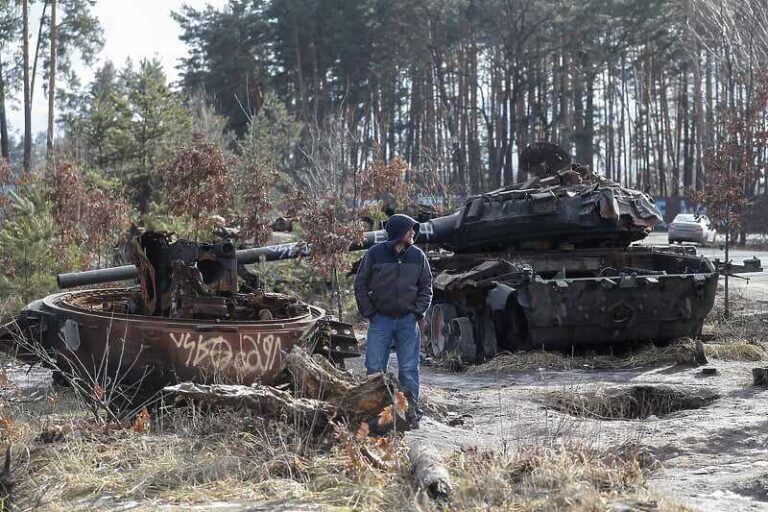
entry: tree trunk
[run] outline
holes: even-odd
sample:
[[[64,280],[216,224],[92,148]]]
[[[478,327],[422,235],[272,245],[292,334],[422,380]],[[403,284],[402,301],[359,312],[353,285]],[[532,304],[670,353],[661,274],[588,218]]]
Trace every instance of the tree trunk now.
[[[380,427],[387,426],[382,421],[381,414],[384,409],[392,404],[393,398],[399,395],[394,377],[389,374],[379,374],[370,376],[361,382],[353,378],[351,374],[341,371],[322,356],[312,356],[296,345],[285,358],[285,367],[293,377],[294,393],[289,393],[270,386],[254,384],[250,386],[238,385],[207,385],[184,383],[164,388],[165,392],[192,400],[228,406],[243,407],[271,416],[292,415],[312,423],[342,416],[348,423],[371,422]],[[403,426],[398,418],[405,414],[403,410],[395,410],[389,422],[397,421],[399,431]]]
[[[279,390],[273,387],[255,384],[251,386],[219,384],[207,385],[185,382],[172,386],[164,387],[164,392],[179,397],[200,402],[233,407],[242,407],[256,411],[263,415],[275,417],[279,417],[284,414],[300,418],[307,422],[313,422],[318,415],[327,418],[332,417],[335,413],[335,409],[329,404],[320,400],[304,398],[294,398],[290,393]]]
[[[48,91],[49,101],[47,143],[47,157],[49,164],[54,165],[53,159],[55,116],[56,68],[57,54],[57,0],[51,0],[51,18],[50,41],[50,60],[49,89]]]
[[[584,133],[582,142],[584,151],[584,161],[588,166],[593,167],[594,163],[594,119],[595,115],[594,94],[594,82],[596,79],[596,72],[592,71],[590,65],[590,71],[587,78],[586,89],[586,98],[584,126]]]
[[[700,43],[697,43],[694,58],[693,68],[694,74],[694,107],[695,129],[695,159],[693,169],[692,185],[695,189],[699,188],[703,171],[703,149],[705,141],[703,108],[702,95],[702,84],[700,54]]]
[[[5,159],[9,159],[9,144],[7,120],[5,105],[5,85],[3,64],[2,59],[2,55],[0,55],[0,158]]]
[[[35,49],[30,81],[30,105],[32,105],[34,96],[35,84],[37,73],[38,63],[40,52],[40,48],[42,43],[43,37],[42,37],[45,19],[46,10],[48,6],[48,1],[43,2],[43,8],[40,19]]]
[[[469,118],[468,142],[469,148],[469,169],[472,194],[480,192],[484,184],[479,137],[478,136],[477,98],[478,80],[477,46],[475,41],[473,40],[469,48],[470,53],[469,60],[468,86],[469,88],[469,105],[464,107],[468,110]]]
[[[30,87],[29,64],[29,0],[22,0],[23,30],[23,66],[24,110],[24,126],[23,159],[23,168],[25,172],[29,172],[31,165],[31,139],[32,135],[31,122],[31,106]]]

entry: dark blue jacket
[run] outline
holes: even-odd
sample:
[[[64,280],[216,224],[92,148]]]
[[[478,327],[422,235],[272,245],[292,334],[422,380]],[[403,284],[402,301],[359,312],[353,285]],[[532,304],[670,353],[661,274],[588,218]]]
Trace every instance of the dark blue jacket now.
[[[386,226],[388,241],[377,244],[369,249],[363,258],[355,278],[355,296],[360,314],[370,320],[377,312],[387,316],[400,317],[412,312],[421,319],[429,306],[432,298],[432,278],[429,263],[422,250],[412,245],[400,254],[396,253],[395,246],[410,228],[418,229],[418,223],[410,217],[398,214],[391,216]]]

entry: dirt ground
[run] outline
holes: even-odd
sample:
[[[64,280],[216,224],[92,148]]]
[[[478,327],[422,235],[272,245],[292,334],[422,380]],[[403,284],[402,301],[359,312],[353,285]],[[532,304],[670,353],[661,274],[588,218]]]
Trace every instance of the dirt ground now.
[[[601,370],[580,370],[558,371],[542,369],[501,374],[455,373],[428,367],[423,368],[422,380],[429,413],[418,431],[406,433],[408,437],[435,445],[445,452],[472,446],[513,449],[528,445],[546,443],[555,439],[577,439],[601,447],[631,442],[647,447],[664,467],[651,478],[651,486],[698,510],[707,511],[768,510],[768,389],[752,387],[751,369],[757,365],[753,362],[710,361],[720,375],[703,377],[700,368],[674,365],[655,368],[613,371]],[[685,392],[712,391],[721,397],[701,408],[639,419],[604,419],[592,417],[579,417],[552,409],[548,396],[578,395],[592,391],[637,385],[671,387]]]

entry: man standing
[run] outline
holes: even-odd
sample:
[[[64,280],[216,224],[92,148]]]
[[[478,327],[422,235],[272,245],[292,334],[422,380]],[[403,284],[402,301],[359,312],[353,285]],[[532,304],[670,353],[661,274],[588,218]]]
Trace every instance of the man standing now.
[[[365,362],[368,375],[385,372],[387,368],[393,339],[397,356],[399,385],[404,389],[416,421],[421,417],[418,405],[419,391],[419,377],[420,335],[417,322],[423,317],[432,299],[432,278],[429,263],[424,253],[414,245],[414,238],[419,228],[419,223],[407,215],[397,214],[390,217],[386,225],[388,240],[371,247],[364,256],[355,278],[355,295],[359,313],[370,321],[368,332]]]

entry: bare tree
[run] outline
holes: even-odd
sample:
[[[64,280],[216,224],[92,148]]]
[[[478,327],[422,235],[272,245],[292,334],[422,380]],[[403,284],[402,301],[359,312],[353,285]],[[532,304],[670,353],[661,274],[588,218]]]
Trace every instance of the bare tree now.
[[[30,85],[29,62],[29,0],[22,0],[23,32],[23,71],[24,93],[24,122],[25,126],[24,130],[23,163],[24,172],[29,172],[31,165],[32,131],[31,124],[31,96]]]
[[[57,52],[57,0],[51,0],[51,16],[50,39],[50,63],[49,78],[48,97],[49,101],[48,110],[47,154],[48,161],[53,163],[54,130],[55,126],[55,110],[56,74]]]

